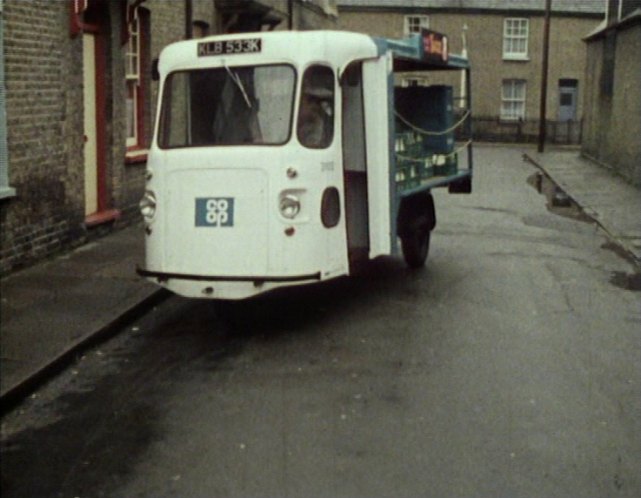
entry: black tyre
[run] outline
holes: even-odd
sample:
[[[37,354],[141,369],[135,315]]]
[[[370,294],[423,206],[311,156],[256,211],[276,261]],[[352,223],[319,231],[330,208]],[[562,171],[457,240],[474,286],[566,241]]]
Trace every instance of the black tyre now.
[[[425,227],[421,227],[411,231],[411,232],[401,238],[401,247],[404,259],[407,265],[411,268],[419,268],[424,266],[429,251],[430,237],[431,232]]]

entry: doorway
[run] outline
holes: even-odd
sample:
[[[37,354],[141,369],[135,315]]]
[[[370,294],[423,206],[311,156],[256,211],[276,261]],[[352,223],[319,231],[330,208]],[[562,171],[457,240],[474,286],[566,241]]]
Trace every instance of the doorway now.
[[[342,135],[347,237],[350,266],[360,261],[368,258],[369,248],[369,231],[367,185],[367,163],[365,129],[362,68],[362,63],[358,62],[351,65],[346,69],[341,79],[342,101]]]
[[[83,107],[84,111],[83,126],[84,198],[85,225],[89,227],[118,219],[120,214],[118,210],[109,208],[109,199],[107,187],[107,116],[106,112],[107,92],[106,84],[108,41],[110,37],[110,4],[106,2],[91,2],[84,12],[82,25],[83,85]]]
[[[85,198],[85,216],[95,213],[99,210],[98,188],[98,154],[97,139],[98,133],[97,129],[96,102],[96,35],[91,33],[84,33],[82,37],[83,53],[83,94],[84,116],[84,174],[85,182],[84,186]]]
[[[558,120],[562,122],[571,121],[576,121],[577,110],[578,80],[574,79],[559,79],[559,109]]]

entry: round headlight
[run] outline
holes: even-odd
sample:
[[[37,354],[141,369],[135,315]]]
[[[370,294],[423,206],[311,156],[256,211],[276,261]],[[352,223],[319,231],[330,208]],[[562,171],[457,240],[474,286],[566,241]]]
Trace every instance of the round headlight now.
[[[156,199],[154,193],[151,191],[146,191],[143,196],[139,204],[140,211],[146,221],[149,222],[153,220],[156,210]]]
[[[282,216],[289,219],[294,219],[300,211],[300,202],[297,196],[292,194],[288,194],[281,197],[279,205],[280,211]]]

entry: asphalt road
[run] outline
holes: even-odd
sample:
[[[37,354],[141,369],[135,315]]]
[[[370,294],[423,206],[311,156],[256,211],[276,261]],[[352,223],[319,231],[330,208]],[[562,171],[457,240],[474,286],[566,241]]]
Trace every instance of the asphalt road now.
[[[476,151],[477,169],[472,196],[452,196],[441,190],[435,195],[438,221],[426,269],[410,272],[398,257],[376,260],[361,276],[275,294],[222,313],[212,302],[171,298],[115,339],[92,351],[2,421],[2,497],[511,497],[641,497],[641,310],[639,293],[620,285],[633,270],[591,224],[549,211],[545,198],[528,183],[535,171],[514,148],[482,147]]]

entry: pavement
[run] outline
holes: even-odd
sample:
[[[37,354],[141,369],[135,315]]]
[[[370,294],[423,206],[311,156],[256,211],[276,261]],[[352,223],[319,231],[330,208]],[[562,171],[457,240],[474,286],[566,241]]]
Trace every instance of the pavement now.
[[[70,252],[9,275],[0,279],[0,412],[5,413],[38,387],[75,361],[83,352],[117,333],[152,306],[168,296],[167,292],[139,277],[134,270],[144,262],[144,235],[142,226],[138,224],[111,233]]]
[[[112,233],[75,250],[0,279],[0,411],[6,412],[78,358],[85,351],[123,330],[126,325],[169,296],[167,292],[137,276],[135,267],[144,261],[144,236],[142,227],[138,224]],[[524,159],[540,169],[586,212],[637,267],[641,267],[641,191],[606,169],[580,157],[577,150],[551,149],[541,155],[524,146]]]
[[[526,151],[523,158],[538,167],[576,203],[597,224],[620,249],[624,251],[637,266],[641,265],[641,190],[610,170],[580,156],[577,150],[552,149],[548,152],[540,153],[533,151]]]

